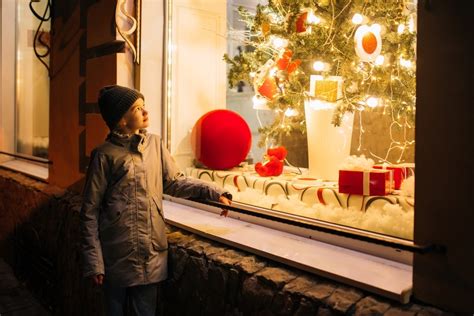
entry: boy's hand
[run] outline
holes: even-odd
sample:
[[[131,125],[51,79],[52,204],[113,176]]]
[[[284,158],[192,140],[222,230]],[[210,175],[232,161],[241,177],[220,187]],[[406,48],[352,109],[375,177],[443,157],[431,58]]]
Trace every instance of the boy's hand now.
[[[104,275],[102,274],[97,274],[99,275],[92,276],[92,281],[95,286],[99,286],[103,285],[103,283]]]
[[[219,202],[226,205],[231,205],[231,200],[222,195],[219,198]],[[226,209],[222,209],[222,213],[221,211],[220,216],[222,216],[227,217],[228,213],[228,210]]]

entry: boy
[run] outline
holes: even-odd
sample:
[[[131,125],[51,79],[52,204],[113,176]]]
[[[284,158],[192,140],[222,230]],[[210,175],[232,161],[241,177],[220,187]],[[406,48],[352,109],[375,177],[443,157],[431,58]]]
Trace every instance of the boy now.
[[[102,116],[111,131],[104,143],[93,150],[85,184],[81,218],[83,236],[84,276],[91,277],[95,285],[104,285],[104,293],[108,315],[122,315],[123,307],[126,297],[130,297],[131,306],[137,315],[154,315],[157,295],[157,283],[167,278],[167,243],[162,204],[162,193],[178,197],[196,199],[210,199],[230,205],[230,194],[203,182],[184,177],[177,168],[169,153],[156,135],[147,134],[145,128],[149,126],[148,115],[144,103],[144,97],[139,91],[115,85],[105,87],[100,91],[98,101]]]

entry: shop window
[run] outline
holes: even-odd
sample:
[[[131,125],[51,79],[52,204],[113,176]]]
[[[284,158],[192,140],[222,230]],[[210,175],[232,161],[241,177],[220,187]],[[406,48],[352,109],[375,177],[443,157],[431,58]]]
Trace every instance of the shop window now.
[[[343,1],[281,2],[230,0],[198,5],[186,0],[174,0],[169,7],[167,41],[166,139],[172,154],[189,176],[212,182],[233,193],[235,206],[258,213],[270,210],[274,217],[290,216],[306,223],[338,225],[338,230],[348,230],[372,236],[386,236],[402,243],[413,240],[415,198],[414,193],[414,165],[416,94],[416,4],[410,1],[366,2]]]
[[[50,1],[3,1],[1,15],[2,33],[1,37],[2,47],[1,59],[2,69],[2,75],[1,96],[2,100],[1,113],[0,145],[1,149],[0,161],[4,166],[13,168],[43,178],[47,178],[47,172],[49,133],[49,70],[50,28],[51,6]]]

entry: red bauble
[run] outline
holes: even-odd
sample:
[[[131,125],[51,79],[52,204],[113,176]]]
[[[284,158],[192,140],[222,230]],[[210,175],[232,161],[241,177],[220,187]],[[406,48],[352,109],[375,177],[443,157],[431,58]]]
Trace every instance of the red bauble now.
[[[239,114],[228,110],[219,109],[204,114],[195,124],[192,130],[191,139],[191,145],[197,160],[209,168],[222,170],[232,168],[238,165],[246,158],[251,146],[251,132],[249,126]]]

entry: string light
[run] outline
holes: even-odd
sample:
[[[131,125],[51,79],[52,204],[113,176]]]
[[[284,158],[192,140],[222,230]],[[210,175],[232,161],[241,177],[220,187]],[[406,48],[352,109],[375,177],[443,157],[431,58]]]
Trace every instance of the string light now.
[[[379,104],[379,99],[375,97],[369,97],[366,101],[367,106],[371,107],[369,108],[374,108],[378,106]]]
[[[357,13],[355,14],[354,15],[352,19],[352,23],[357,25],[362,23],[363,21],[363,16],[361,14]]]
[[[384,64],[384,61],[385,59],[383,55],[380,55],[376,57],[375,62],[376,65],[380,66]]]
[[[271,36],[271,43],[274,48],[279,50],[280,49],[285,48],[288,44],[288,40],[275,36]]]
[[[382,27],[378,24],[374,24],[370,27],[373,32],[376,33],[380,34],[382,29]]]
[[[412,66],[412,62],[409,60],[405,59],[402,57],[400,57],[399,62],[400,60],[400,65],[406,68],[411,68]]]
[[[317,71],[323,71],[325,68],[325,63],[321,61],[317,61],[313,63],[313,69]]]
[[[308,14],[307,18],[307,22],[310,24],[314,24],[315,25],[320,23],[321,22],[321,18],[318,16],[314,15],[314,14],[311,10]]]
[[[290,108],[289,108],[285,111],[284,115],[285,113],[285,116],[289,117],[293,117],[297,115],[298,113],[299,112],[294,109]]]
[[[397,30],[398,34],[402,34],[405,30],[405,25],[403,24],[399,24]]]

